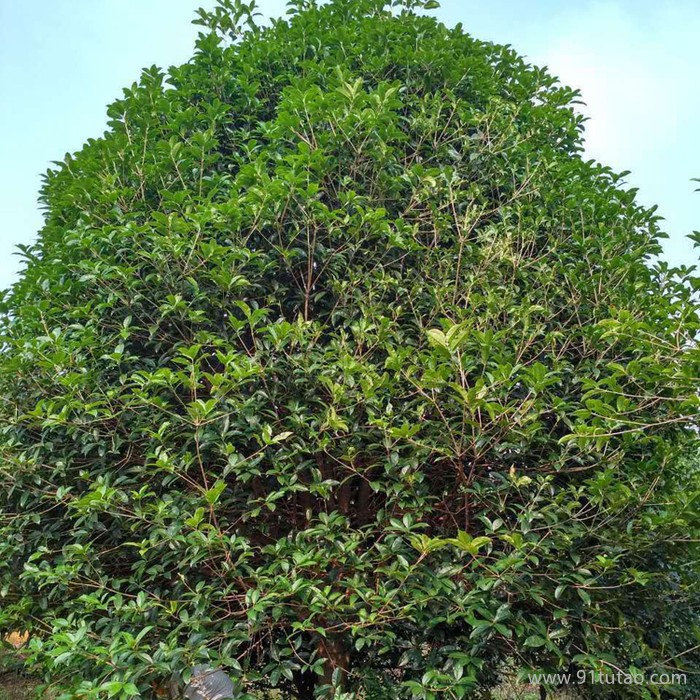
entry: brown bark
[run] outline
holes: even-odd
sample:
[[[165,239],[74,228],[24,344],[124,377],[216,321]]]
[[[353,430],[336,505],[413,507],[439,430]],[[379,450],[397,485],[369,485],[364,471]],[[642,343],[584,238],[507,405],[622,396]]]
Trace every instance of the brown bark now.
[[[342,514],[347,516],[350,511],[350,506],[352,494],[352,490],[354,477],[346,477],[344,481],[337,491],[337,505],[338,509]]]
[[[370,486],[369,474],[363,477],[359,486],[356,507],[356,524],[361,525],[366,524],[370,520],[368,512],[370,498],[372,494],[372,490]]]
[[[319,653],[326,659],[323,668],[322,685],[330,685],[334,689],[343,687],[346,679],[349,667],[349,654],[345,647],[341,638],[337,637],[328,637],[319,641]],[[334,674],[339,671],[336,684],[334,682]]]

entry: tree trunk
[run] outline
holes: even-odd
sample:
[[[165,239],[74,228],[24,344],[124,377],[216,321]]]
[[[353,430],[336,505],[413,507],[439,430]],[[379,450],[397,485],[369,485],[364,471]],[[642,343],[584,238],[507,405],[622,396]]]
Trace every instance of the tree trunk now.
[[[325,659],[323,670],[322,685],[329,685],[334,689],[343,689],[349,666],[349,655],[342,641],[339,637],[330,637],[319,641],[319,652]],[[334,676],[338,670],[337,676],[334,683]]]

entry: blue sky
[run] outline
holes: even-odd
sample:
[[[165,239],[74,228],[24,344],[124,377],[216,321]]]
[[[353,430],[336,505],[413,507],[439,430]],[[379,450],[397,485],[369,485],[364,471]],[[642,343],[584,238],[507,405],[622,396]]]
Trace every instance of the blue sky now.
[[[480,38],[511,44],[534,63],[547,65],[563,82],[581,89],[587,105],[587,154],[619,170],[632,170],[627,182],[639,188],[640,201],[658,205],[670,238],[665,244],[665,255],[673,264],[693,264],[699,256],[685,236],[700,227],[700,196],[690,178],[700,176],[700,52],[696,46],[700,30],[700,2],[696,0],[485,0],[443,0],[438,16],[448,24],[462,22],[467,31]],[[32,242],[43,221],[36,202],[41,175],[51,163],[104,131],[106,106],[137,78],[142,67],[154,64],[166,67],[189,59],[197,29],[189,23],[197,6],[211,7],[213,0],[72,0],[23,2],[0,0],[0,209],[0,288],[15,280],[20,261],[13,253],[16,244]],[[285,14],[284,0],[262,0],[258,3],[264,16]]]

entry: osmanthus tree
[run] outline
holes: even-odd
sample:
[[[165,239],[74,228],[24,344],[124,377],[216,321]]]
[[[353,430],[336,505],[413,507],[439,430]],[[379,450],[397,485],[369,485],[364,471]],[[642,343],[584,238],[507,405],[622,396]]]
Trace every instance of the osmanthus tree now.
[[[202,30],[193,60],[166,73],[152,67],[109,108],[109,130],[47,173],[42,193],[47,218],[36,244],[24,249],[26,268],[2,302],[0,497],[0,627],[32,632],[26,662],[47,675],[61,698],[150,697],[198,663],[222,668],[235,680],[237,698],[260,698],[273,688],[289,698],[485,698],[504,670],[586,672],[585,694],[651,698],[671,691],[658,685],[589,683],[594,674],[680,672],[697,658],[697,615],[667,632],[649,633],[648,619],[664,619],[693,583],[692,548],[698,537],[698,473],[686,467],[695,447],[699,381],[697,280],[692,267],[670,268],[659,260],[659,216],[638,204],[618,173],[582,157],[582,119],[575,110],[577,94],[508,48],[480,41],[425,14],[436,3],[341,0],[291,3],[287,18],[256,27],[253,6],[222,0],[213,12],[199,11]]]

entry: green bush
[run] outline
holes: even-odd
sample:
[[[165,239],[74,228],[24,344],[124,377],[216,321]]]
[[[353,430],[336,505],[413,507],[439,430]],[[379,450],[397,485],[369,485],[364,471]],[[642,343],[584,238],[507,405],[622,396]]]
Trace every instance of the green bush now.
[[[235,680],[239,699],[277,688],[287,697],[456,698],[485,696],[504,664],[532,670],[684,668],[684,655],[646,636],[636,616],[651,590],[667,590],[698,537],[698,482],[680,459],[696,450],[699,371],[697,277],[659,262],[659,216],[638,204],[619,173],[582,157],[582,119],[573,109],[578,95],[507,48],[477,40],[422,13],[436,3],[335,0],[321,7],[305,0],[293,1],[289,18],[256,28],[250,6],[222,0],[213,13],[199,11],[202,29],[193,60],[164,74],[153,66],[109,108],[109,131],[47,173],[42,195],[47,216],[37,244],[23,249],[27,267],[2,302],[0,514],[0,629],[32,628],[28,663],[52,679],[65,698],[152,697],[171,677],[201,663],[221,667]],[[591,688],[620,697],[652,697],[655,687]]]

